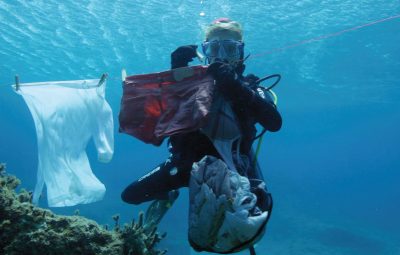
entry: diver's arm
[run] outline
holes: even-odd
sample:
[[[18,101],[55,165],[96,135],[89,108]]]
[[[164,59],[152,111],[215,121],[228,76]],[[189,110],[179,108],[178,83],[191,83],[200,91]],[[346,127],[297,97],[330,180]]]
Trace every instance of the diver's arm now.
[[[208,72],[213,76],[216,81],[216,84],[220,92],[233,103],[243,107],[249,108],[254,114],[257,122],[258,122],[266,129],[273,132],[278,131],[281,127],[282,123],[282,119],[280,114],[277,110],[272,98],[268,97],[262,97],[259,92],[255,91],[236,75],[233,69],[222,63],[213,63],[208,68]]]
[[[188,63],[192,61],[197,55],[197,45],[184,45],[186,46],[181,46],[171,53],[171,69],[179,68],[188,66]]]
[[[255,114],[256,119],[263,127],[269,131],[275,132],[281,129],[282,123],[282,118],[276,107],[273,100],[269,94],[269,92],[261,94],[259,91],[255,91],[246,86],[242,85],[242,91],[240,95],[247,93],[254,93],[254,96],[248,102],[248,106]],[[246,92],[243,91],[246,90]]]
[[[243,107],[248,107],[254,114],[257,122],[259,122],[263,127],[269,131],[275,132],[281,129],[282,123],[282,119],[280,114],[277,109],[271,96],[267,93],[251,89],[251,88],[239,80],[234,81],[235,84],[231,84],[232,92],[227,94],[233,103],[237,103]]]

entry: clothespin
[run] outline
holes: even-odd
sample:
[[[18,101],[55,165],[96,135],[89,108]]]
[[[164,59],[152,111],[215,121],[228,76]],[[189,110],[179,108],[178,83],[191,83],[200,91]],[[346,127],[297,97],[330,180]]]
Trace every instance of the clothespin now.
[[[122,82],[124,82],[127,76],[126,68],[125,70],[124,67],[121,71],[121,76]]]
[[[102,75],[99,82],[97,86],[99,87],[104,83],[108,76],[108,75],[109,74],[106,73],[102,74]]]
[[[19,77],[17,74],[15,77],[15,85],[16,91],[18,91],[20,87],[19,78]]]

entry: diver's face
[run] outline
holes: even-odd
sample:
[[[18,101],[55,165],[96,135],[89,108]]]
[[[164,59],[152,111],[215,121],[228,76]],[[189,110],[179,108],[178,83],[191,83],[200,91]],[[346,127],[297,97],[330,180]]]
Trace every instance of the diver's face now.
[[[207,57],[210,63],[211,64],[215,62],[237,63],[238,59],[239,61],[243,54],[243,48],[244,44],[240,40],[240,39],[236,33],[231,31],[224,31],[222,32],[216,33],[205,42],[203,44],[203,50]]]

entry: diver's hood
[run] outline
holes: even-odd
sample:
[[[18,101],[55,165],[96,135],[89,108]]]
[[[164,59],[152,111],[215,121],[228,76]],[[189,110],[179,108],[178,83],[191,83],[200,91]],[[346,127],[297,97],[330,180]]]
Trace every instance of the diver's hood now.
[[[250,190],[250,183],[248,179],[229,169],[225,163],[221,160],[211,156],[206,156],[199,162],[194,164],[189,185],[190,191],[189,226],[189,241],[192,247],[198,251],[207,251],[217,253],[233,253],[250,247],[262,237],[265,231],[265,226],[269,217],[269,211],[262,211],[256,206],[257,198]]]

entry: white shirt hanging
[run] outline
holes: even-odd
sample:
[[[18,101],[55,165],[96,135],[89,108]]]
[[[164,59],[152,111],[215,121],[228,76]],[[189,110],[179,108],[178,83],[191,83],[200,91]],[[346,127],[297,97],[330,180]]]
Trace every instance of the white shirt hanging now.
[[[98,154],[98,160],[102,162],[108,162],[112,159],[114,147],[113,128],[113,118],[111,108],[105,99],[105,84],[98,87],[99,79],[85,80],[50,82],[20,84],[20,89],[16,92],[22,95],[29,108],[35,123],[38,142],[38,162],[37,182],[32,201],[37,204],[45,183],[47,190],[48,206],[54,207],[70,206],[94,202],[102,199],[105,193],[106,188],[96,177],[92,172],[85,149],[90,139],[93,138]]]

